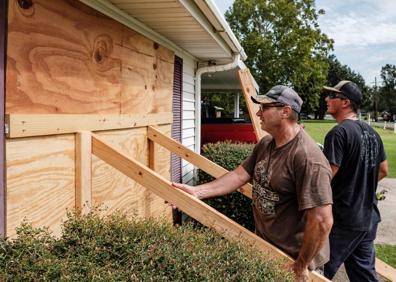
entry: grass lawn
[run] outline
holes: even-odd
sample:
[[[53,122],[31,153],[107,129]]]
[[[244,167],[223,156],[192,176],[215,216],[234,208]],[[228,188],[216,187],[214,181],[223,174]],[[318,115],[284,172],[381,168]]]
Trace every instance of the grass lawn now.
[[[385,245],[380,244],[382,245],[376,245],[376,257],[377,257],[386,263],[390,265],[395,268],[396,268],[396,246],[390,245]]]
[[[391,130],[385,130],[381,128],[374,128],[380,135],[384,144],[385,150],[387,156],[389,167],[389,173],[388,178],[396,178],[396,134]],[[335,121],[323,120],[307,120],[303,122],[306,130],[316,142],[323,144],[325,136],[329,130],[336,125]]]

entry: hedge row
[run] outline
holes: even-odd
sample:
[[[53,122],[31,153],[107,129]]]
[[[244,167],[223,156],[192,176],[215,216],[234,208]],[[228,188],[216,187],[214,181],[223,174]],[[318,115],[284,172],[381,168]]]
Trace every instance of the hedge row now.
[[[252,212],[251,199],[238,192],[235,192],[228,195],[207,200],[205,202],[249,230],[254,231],[254,221]],[[255,144],[238,143],[234,144],[229,142],[219,142],[214,144],[205,144],[202,149],[202,155],[226,169],[229,170],[233,170],[239,165],[252,153]],[[214,179],[203,171],[199,171],[199,183],[205,183]]]
[[[150,220],[131,220],[119,215],[104,218],[92,213],[87,216],[70,215],[63,226],[61,238],[54,238],[44,229],[37,229],[25,223],[19,228],[17,238],[13,240],[0,239],[0,281],[7,281],[194,281],[292,281],[293,275],[280,269],[278,262],[267,260],[263,254],[240,244],[229,242],[208,229],[195,230],[190,224],[177,228],[168,224]]]

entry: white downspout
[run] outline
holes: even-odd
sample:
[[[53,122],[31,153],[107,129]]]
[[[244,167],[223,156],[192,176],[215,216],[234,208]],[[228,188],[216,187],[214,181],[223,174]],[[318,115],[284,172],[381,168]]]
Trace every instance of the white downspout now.
[[[232,63],[221,65],[211,66],[198,68],[195,75],[195,118],[196,122],[195,129],[195,151],[200,154],[201,140],[201,77],[203,73],[224,71],[236,68],[236,67],[240,66],[241,61],[240,60],[240,54],[236,54]]]

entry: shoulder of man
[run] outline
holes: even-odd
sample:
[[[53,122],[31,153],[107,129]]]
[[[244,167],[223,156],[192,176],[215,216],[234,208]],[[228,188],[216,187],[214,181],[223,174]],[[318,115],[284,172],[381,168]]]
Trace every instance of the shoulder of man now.
[[[328,164],[327,160],[324,155],[318,144],[312,139],[312,137],[305,132],[302,132],[296,152],[295,156],[297,161],[298,162],[304,160],[302,159],[307,159],[312,162],[317,162],[322,163],[327,166]]]

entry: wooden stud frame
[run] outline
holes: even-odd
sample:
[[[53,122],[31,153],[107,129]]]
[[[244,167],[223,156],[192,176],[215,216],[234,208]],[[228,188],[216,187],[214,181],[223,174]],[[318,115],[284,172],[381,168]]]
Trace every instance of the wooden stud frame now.
[[[134,180],[168,202],[173,204],[203,224],[215,230],[227,238],[231,240],[241,241],[267,253],[270,257],[278,259],[284,259],[285,264],[294,261],[289,256],[253,233],[249,231],[201,201],[191,195],[173,187],[171,182],[142,164],[113,147],[97,135],[92,134],[92,153]],[[330,281],[315,272],[310,272],[310,281]]]

